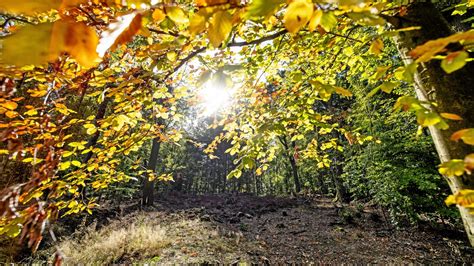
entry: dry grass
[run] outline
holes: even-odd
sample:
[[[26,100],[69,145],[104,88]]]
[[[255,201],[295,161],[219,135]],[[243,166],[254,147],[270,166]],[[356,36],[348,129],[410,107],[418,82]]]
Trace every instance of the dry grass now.
[[[91,230],[86,231],[80,239],[78,236],[63,241],[59,246],[59,250],[64,254],[66,263],[76,264],[89,262],[100,264],[112,263],[125,260],[132,256],[147,257],[152,257],[160,254],[161,250],[170,244],[165,228],[145,220],[138,220],[126,225],[121,225],[118,222],[99,231]]]
[[[233,236],[223,235],[214,227],[197,219],[185,219],[179,216],[171,217],[160,214],[156,216],[149,213],[134,213],[121,220],[117,220],[99,230],[95,230],[95,226],[91,226],[87,229],[79,230],[72,236],[62,240],[57,246],[65,258],[64,262],[68,265],[87,264],[99,265],[117,263],[161,263],[159,264],[202,263],[208,262],[215,263],[232,263],[238,258],[245,259],[248,254],[241,254],[236,246],[240,244],[240,236]],[[55,250],[51,249],[42,254],[51,257]]]

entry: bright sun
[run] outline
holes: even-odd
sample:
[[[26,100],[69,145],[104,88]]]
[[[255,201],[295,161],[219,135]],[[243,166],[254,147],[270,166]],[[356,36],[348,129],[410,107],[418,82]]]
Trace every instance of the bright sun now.
[[[201,104],[203,111],[203,116],[209,116],[216,113],[220,110],[224,108],[229,106],[232,96],[232,92],[229,90],[215,82],[210,81],[206,83],[199,93],[201,100]]]

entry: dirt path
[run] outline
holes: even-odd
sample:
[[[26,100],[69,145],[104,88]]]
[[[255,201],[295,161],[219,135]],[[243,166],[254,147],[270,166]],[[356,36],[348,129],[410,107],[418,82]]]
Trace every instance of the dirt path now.
[[[177,211],[189,218],[197,217],[214,225],[222,231],[242,237],[241,242],[251,243],[244,251],[255,261],[274,263],[310,262],[335,263],[405,263],[409,262],[424,263],[466,263],[474,261],[474,253],[467,245],[462,232],[456,233],[451,232],[445,237],[436,232],[417,229],[396,230],[388,228],[379,214],[371,210],[357,210],[351,207],[337,208],[330,199],[324,198],[310,200],[302,199],[257,198],[249,195],[214,195],[194,197],[170,197],[157,205],[164,211]]]
[[[349,207],[337,207],[328,198],[304,199],[287,199],[268,197],[259,198],[251,195],[211,195],[201,196],[179,195],[168,195],[158,201],[155,207],[140,211],[137,206],[124,206],[96,215],[96,222],[103,223],[97,230],[113,231],[132,225],[146,223],[159,229],[165,242],[160,244],[160,250],[133,252],[126,249],[116,258],[110,261],[117,263],[158,262],[165,264],[190,262],[199,263],[222,263],[255,262],[267,264],[284,263],[432,263],[438,264],[469,263],[474,261],[474,251],[469,248],[462,232],[444,231],[444,235],[426,229],[414,228],[402,230],[389,229],[380,215],[373,210]],[[76,249],[81,249],[80,245],[90,245],[85,242],[76,245]],[[77,242],[82,237],[82,233],[76,233]],[[103,236],[95,236],[96,243]],[[111,218],[112,212],[117,217]]]

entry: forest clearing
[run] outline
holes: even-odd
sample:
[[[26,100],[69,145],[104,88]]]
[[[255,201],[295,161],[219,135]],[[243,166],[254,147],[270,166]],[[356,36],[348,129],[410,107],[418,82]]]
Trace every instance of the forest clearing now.
[[[317,263],[339,264],[346,263],[360,263],[395,264],[418,263],[426,264],[439,263],[469,264],[474,258],[474,254],[461,231],[446,230],[446,225],[437,229],[426,227],[395,230],[380,211],[373,208],[335,204],[331,199],[319,197],[292,198],[256,197],[248,194],[184,195],[174,193],[166,196],[152,207],[140,210],[137,204],[123,205],[97,210],[95,214],[59,224],[54,230],[61,241],[55,245],[51,239],[33,258],[26,256],[18,261],[25,263],[51,263],[57,248],[61,250],[67,264],[75,264],[85,261],[102,264],[158,263],[163,264],[188,263],[211,264],[235,264],[244,263],[275,264],[298,263],[308,264]]]
[[[0,263],[96,264],[345,264],[372,263],[379,264],[471,264],[474,260],[474,114],[474,0],[379,0],[1,0],[0,11]]]

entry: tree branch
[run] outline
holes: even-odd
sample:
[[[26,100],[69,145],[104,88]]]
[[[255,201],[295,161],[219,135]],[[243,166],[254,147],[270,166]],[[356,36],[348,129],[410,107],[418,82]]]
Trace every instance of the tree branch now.
[[[251,41],[245,42],[233,42],[228,44],[227,47],[240,47],[252,45],[260,44],[266,41],[272,40],[289,32],[285,29],[278,32],[268,36],[262,37],[262,38]]]
[[[268,36],[262,37],[262,38],[246,42],[232,42],[227,45],[227,47],[240,47],[260,44],[266,41],[272,40],[287,33],[286,29],[283,30]],[[181,67],[193,58],[199,54],[207,50],[207,47],[201,47],[187,55],[186,57],[182,59],[178,65],[169,73],[164,77],[164,80],[168,79],[171,75],[178,71]]]
[[[178,33],[172,32],[167,32],[160,30],[148,27],[147,29],[152,32],[155,33],[159,34],[170,35],[176,37],[180,36],[179,35]]]
[[[8,16],[8,18],[7,16],[5,20],[0,26],[1,28],[5,28],[5,27],[8,23],[9,22],[12,20],[16,20],[21,22],[29,24],[34,24],[32,23],[26,19],[25,18],[17,17],[12,17]]]

